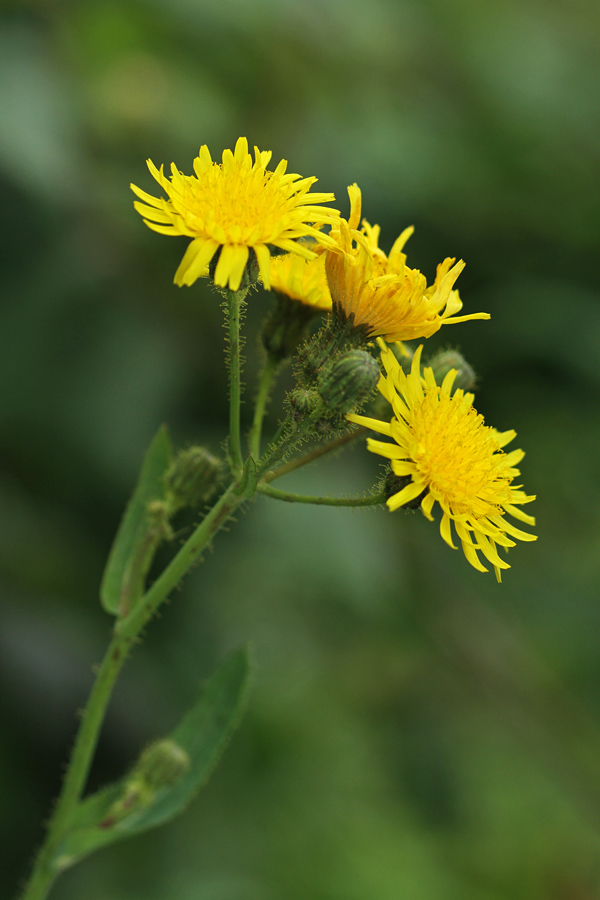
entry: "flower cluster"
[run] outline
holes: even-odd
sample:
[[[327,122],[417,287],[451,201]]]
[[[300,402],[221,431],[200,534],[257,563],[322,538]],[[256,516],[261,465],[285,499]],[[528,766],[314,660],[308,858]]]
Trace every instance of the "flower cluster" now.
[[[535,520],[519,508],[535,498],[513,484],[523,452],[502,449],[516,436],[514,431],[499,432],[485,425],[465,387],[474,384],[474,374],[465,360],[460,373],[445,364],[448,353],[431,367],[421,368],[422,345],[413,353],[398,342],[427,339],[443,326],[488,317],[484,312],[461,314],[462,302],[455,286],[465,262],[448,257],[439,264],[431,284],[420,270],[408,266],[405,246],[414,228],[405,228],[387,254],[379,247],[380,227],[362,219],[362,193],[356,184],[349,186],[350,212],[348,219],[323,204],[335,200],[331,193],[309,193],[316,179],[287,174],[284,160],[272,171],[267,168],[272,154],[256,149],[253,161],[245,138],[239,138],[234,151],[224,150],[221,163],[214,163],[205,145],[193,163],[194,175],[186,176],[172,164],[169,178],[149,160],[149,169],[168,197],[159,199],[132,185],[139,200],[134,205],[148,226],[159,233],[192,238],[173,279],[177,285],[190,285],[202,276],[210,276],[216,286],[236,293],[258,279],[276,295],[276,304],[263,326],[262,342],[274,372],[282,361],[295,355],[296,386],[287,399],[290,427],[315,440],[327,429],[343,429],[348,421],[368,428],[392,440],[368,439],[368,449],[390,461],[388,509],[418,505],[429,520],[437,503],[441,511],[440,533],[445,542],[454,549],[453,528],[469,563],[480,571],[487,571],[482,558],[493,566],[498,577],[508,564],[498,551],[535,538],[507,520],[507,514],[532,526]],[[369,400],[377,375],[375,337],[384,372],[377,388],[393,410],[390,421],[359,414]],[[305,340],[312,318],[325,313],[325,326]],[[255,446],[262,420],[255,415]],[[263,415],[268,386],[260,393]]]

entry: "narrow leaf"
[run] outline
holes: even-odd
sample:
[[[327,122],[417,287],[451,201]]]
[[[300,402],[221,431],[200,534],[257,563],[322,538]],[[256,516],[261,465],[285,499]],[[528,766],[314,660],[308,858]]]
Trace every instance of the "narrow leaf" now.
[[[57,849],[53,864],[56,869],[65,869],[101,847],[137,834],[166,822],[181,812],[209,778],[239,722],[246,703],[250,674],[250,665],[247,648],[243,647],[232,653],[221,665],[207,683],[200,698],[161,744],[175,744],[186,763],[179,775],[170,773],[162,786],[154,768],[151,780],[144,779],[140,764],[148,754],[147,750],[128,776],[83,800],[76,813],[71,829]]]
[[[148,520],[147,515],[148,505],[151,501],[163,499],[164,493],[164,476],[171,463],[172,453],[170,440],[166,427],[162,426],[153,439],[146,453],[136,488],[126,508],[110,552],[100,588],[100,596],[103,607],[108,612],[115,615],[119,613],[122,599],[122,594],[132,562],[139,557],[144,557],[143,563],[137,578],[144,578],[144,565],[148,566],[151,561],[151,556],[145,546],[148,542]]]

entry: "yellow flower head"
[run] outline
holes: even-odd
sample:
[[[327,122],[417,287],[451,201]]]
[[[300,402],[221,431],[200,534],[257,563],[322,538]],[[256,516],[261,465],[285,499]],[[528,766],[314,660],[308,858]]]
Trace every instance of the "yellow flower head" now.
[[[535,499],[511,483],[520,473],[516,467],[525,454],[521,449],[506,453],[501,449],[517,436],[513,430],[500,433],[484,424],[484,419],[473,407],[473,394],[458,389],[451,393],[457,370],[451,370],[438,387],[431,368],[426,368],[422,377],[420,370],[421,347],[415,352],[410,373],[404,373],[392,351],[381,341],[381,357],[386,373],[379,381],[379,390],[392,406],[394,416],[389,423],[357,415],[347,415],[348,419],[391,438],[393,443],[368,438],[368,449],[391,460],[392,471],[407,484],[386,501],[392,511],[420,497],[423,514],[432,521],[432,509],[437,501],[442,511],[440,531],[445,543],[454,548],[451,525],[453,523],[467,560],[479,571],[487,571],[479,557],[480,552],[493,566],[500,581],[500,570],[510,567],[498,554],[497,545],[507,548],[516,545],[511,538],[532,542],[536,537],[517,528],[506,517],[506,513],[530,525],[536,521],[518,507]]]
[[[348,188],[351,204],[351,213],[348,221],[340,219],[330,233],[337,246],[327,251],[326,271],[334,307],[348,318],[353,316],[354,325],[364,327],[370,336],[382,335],[386,341],[399,341],[430,337],[443,325],[474,319],[488,319],[490,314],[482,313],[459,316],[454,315],[463,307],[458,292],[452,288],[464,266],[464,262],[449,258],[439,265],[434,283],[428,287],[425,276],[418,270],[407,267],[403,247],[413,231],[412,227],[405,229],[394,244],[388,258],[378,245],[379,228],[364,221],[362,230],[358,230],[361,211],[361,193],[356,184]]]
[[[313,224],[331,224],[337,220],[338,212],[317,205],[335,199],[332,193],[308,193],[317,178],[286,174],[287,161],[282,160],[273,172],[266,169],[272,152],[255,150],[254,163],[245,138],[239,138],[234,151],[224,150],[221,164],[213,162],[207,146],[203,145],[193,163],[194,175],[184,175],[172,163],[170,179],[148,159],[149,171],[166,193],[168,199],[154,197],[132,184],[131,188],[142,201],[133,203],[149,228],[162,234],[187,236],[192,238],[174,277],[176,285],[189,285],[208,273],[208,265],[220,248],[220,252],[214,275],[214,284],[235,291],[239,288],[250,250],[254,251],[264,286],[269,289],[270,245],[312,260],[316,254],[296,240],[309,235],[328,247],[333,242]]]
[[[321,252],[315,259],[307,260],[295,254],[289,254],[271,259],[270,274],[271,290],[318,310],[331,310],[332,303],[325,271],[325,255]]]

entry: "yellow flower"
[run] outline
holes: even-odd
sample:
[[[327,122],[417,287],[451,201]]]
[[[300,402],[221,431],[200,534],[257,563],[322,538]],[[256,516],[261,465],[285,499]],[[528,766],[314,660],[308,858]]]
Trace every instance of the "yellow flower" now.
[[[143,202],[133,203],[149,228],[162,234],[187,236],[192,238],[174,277],[176,285],[189,285],[208,273],[208,265],[220,248],[220,252],[214,275],[214,284],[237,291],[252,249],[265,287],[269,288],[270,245],[312,260],[316,254],[296,240],[309,235],[324,245],[332,245],[331,239],[313,224],[332,224],[337,218],[337,212],[317,205],[335,199],[332,193],[308,193],[317,178],[286,174],[287,161],[282,160],[273,172],[266,169],[272,152],[255,150],[254,164],[245,138],[239,138],[234,151],[224,150],[221,164],[213,163],[208,147],[203,144],[193,165],[195,175],[185,176],[172,163],[170,179],[155,167],[151,160],[147,161],[150,172],[166,193],[169,199],[154,197],[132,184],[131,189]]]
[[[315,259],[307,260],[295,254],[289,254],[271,259],[270,274],[271,290],[297,301],[307,306],[320,310],[331,310],[332,303],[325,271],[325,255],[321,252]]]
[[[361,193],[356,184],[348,188],[351,204],[350,220],[339,219],[330,234],[338,246],[327,251],[326,270],[334,308],[348,318],[353,317],[354,326],[362,326],[370,337],[380,335],[387,341],[399,341],[430,337],[444,324],[451,324],[473,319],[489,319],[489,313],[479,313],[462,316],[455,315],[463,306],[454,284],[465,263],[448,258],[438,266],[434,284],[428,287],[426,279],[419,270],[407,267],[403,247],[413,231],[412,227],[405,229],[394,244],[388,258],[378,245],[379,228],[364,221],[362,230],[358,230],[361,211]]]
[[[487,571],[479,557],[480,552],[493,566],[500,581],[500,570],[510,567],[498,554],[497,545],[507,548],[516,545],[511,538],[532,542],[536,537],[517,528],[506,517],[506,513],[530,525],[536,521],[518,507],[535,499],[511,483],[520,473],[516,467],[525,454],[521,449],[506,453],[502,450],[517,434],[513,431],[499,432],[484,424],[484,419],[473,407],[473,394],[458,389],[451,393],[457,371],[451,370],[438,387],[431,368],[426,368],[422,377],[420,371],[421,347],[415,352],[410,373],[404,373],[391,349],[380,340],[381,357],[386,373],[379,381],[379,390],[392,406],[394,415],[389,423],[357,415],[347,415],[348,419],[391,438],[393,443],[368,438],[368,449],[391,460],[392,472],[407,484],[387,500],[388,509],[393,510],[420,499],[422,512],[432,521],[431,511],[437,501],[442,511],[440,534],[447,544],[454,549],[451,522],[455,529],[468,562],[480,571]]]

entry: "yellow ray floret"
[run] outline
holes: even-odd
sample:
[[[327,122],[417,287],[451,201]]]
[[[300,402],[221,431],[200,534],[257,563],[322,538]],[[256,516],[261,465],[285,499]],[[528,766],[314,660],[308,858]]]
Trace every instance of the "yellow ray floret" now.
[[[489,313],[478,313],[461,316],[456,315],[462,307],[462,302],[454,285],[465,263],[449,258],[439,265],[434,283],[428,287],[426,279],[419,270],[408,267],[403,247],[413,231],[412,227],[405,229],[394,244],[388,257],[378,246],[380,228],[363,220],[362,230],[358,230],[361,212],[361,191],[355,184],[348,188],[351,204],[350,220],[340,219],[331,232],[331,236],[336,242],[336,248],[328,248],[326,263],[327,277],[334,306],[348,318],[352,316],[355,325],[364,327],[370,336],[381,336],[387,341],[399,341],[430,337],[443,325],[474,319],[489,319]]]
[[[442,512],[440,533],[446,543],[453,548],[452,524],[467,559],[478,571],[487,571],[480,558],[480,553],[494,568],[499,581],[501,569],[510,567],[498,553],[498,548],[516,546],[512,538],[532,542],[536,537],[519,529],[506,518],[507,514],[530,525],[535,525],[535,519],[518,508],[536,498],[525,494],[513,481],[520,473],[516,467],[525,454],[521,449],[506,453],[503,449],[517,434],[513,431],[499,432],[485,425],[483,417],[473,408],[473,394],[451,389],[457,374],[454,368],[446,375],[441,385],[437,385],[431,368],[420,371],[421,345],[415,353],[410,373],[404,373],[391,349],[380,340],[382,362],[386,373],[380,378],[379,390],[392,406],[394,416],[389,423],[357,415],[347,415],[348,419],[390,438],[393,442],[368,439],[368,449],[390,460],[393,473],[407,482],[405,486],[386,501],[389,509],[394,510],[420,497],[423,514],[432,521],[432,508],[438,503]]]
[[[320,310],[331,310],[332,302],[325,271],[325,255],[321,252],[315,259],[307,260],[295,254],[288,254],[271,259],[270,274],[271,290],[288,297],[310,307]]]
[[[266,170],[272,153],[255,149],[254,163],[248,151],[247,139],[239,137],[234,151],[224,150],[221,163],[214,163],[207,146],[203,145],[193,163],[194,175],[184,175],[172,164],[169,178],[148,159],[149,170],[168,197],[156,198],[132,184],[131,188],[140,200],[133,203],[148,227],[162,234],[181,235],[192,238],[174,277],[176,285],[189,285],[208,273],[209,264],[219,250],[219,256],[214,275],[215,285],[238,291],[251,250],[255,255],[262,280],[268,289],[270,281],[270,246],[311,259],[317,255],[305,245],[298,243],[298,238],[310,236],[325,246],[331,246],[333,241],[319,230],[322,225],[335,223],[338,212],[319,205],[334,200],[333,193],[308,193],[317,179],[286,173],[287,162],[283,159],[273,171]]]

